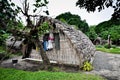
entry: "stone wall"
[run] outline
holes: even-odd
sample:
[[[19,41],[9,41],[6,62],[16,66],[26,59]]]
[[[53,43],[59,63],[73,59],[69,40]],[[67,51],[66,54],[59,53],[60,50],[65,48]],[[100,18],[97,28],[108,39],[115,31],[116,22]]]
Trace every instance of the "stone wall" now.
[[[95,47],[87,36],[79,30],[74,29],[74,28],[69,25],[63,23],[57,20],[53,19],[50,19],[53,21],[50,21],[56,24],[56,28],[57,28],[65,34],[70,41],[73,46],[73,47],[76,51],[77,54],[79,58],[79,63],[80,61],[79,65],[82,65],[84,61],[87,61],[85,60],[90,61],[92,62],[94,58],[95,51]]]
[[[63,64],[74,65],[79,65],[79,59],[76,53],[76,51],[73,47],[70,41],[67,37],[65,34],[64,36],[61,32],[59,33],[60,37],[60,50],[56,50],[54,44],[55,44],[53,41],[53,49],[49,51],[50,50],[46,51],[46,53],[48,57],[51,61],[55,61],[59,64]]]
[[[56,61],[60,64],[68,64],[79,65],[80,67],[84,64],[82,63],[87,60],[87,61],[91,61],[91,63],[94,58],[95,48],[95,47],[87,36],[79,30],[74,29],[72,26],[65,24],[55,19],[53,19],[48,17],[46,18],[48,22],[49,20],[50,22],[50,23],[55,25],[56,26],[56,30],[60,33],[60,48],[61,46],[60,50],[56,50],[53,48],[54,49],[50,51],[46,51],[46,55],[47,54],[49,59],[52,60]]]

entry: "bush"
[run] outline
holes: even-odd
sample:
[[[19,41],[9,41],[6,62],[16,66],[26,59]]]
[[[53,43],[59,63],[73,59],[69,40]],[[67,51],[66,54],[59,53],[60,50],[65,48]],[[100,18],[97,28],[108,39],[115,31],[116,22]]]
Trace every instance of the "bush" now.
[[[91,63],[87,61],[85,61],[82,69],[86,71],[90,71],[93,70],[93,67]]]
[[[102,48],[104,46],[100,45],[96,45],[97,48]]]
[[[6,39],[8,38],[9,34],[4,31],[5,30],[0,30],[0,45],[4,45]]]
[[[117,48],[117,46],[115,45],[111,45],[111,48]]]
[[[108,49],[111,48],[111,45],[105,44],[104,47]]]
[[[51,71],[55,72],[59,72],[60,70],[60,68],[58,67],[52,67],[52,70]]]

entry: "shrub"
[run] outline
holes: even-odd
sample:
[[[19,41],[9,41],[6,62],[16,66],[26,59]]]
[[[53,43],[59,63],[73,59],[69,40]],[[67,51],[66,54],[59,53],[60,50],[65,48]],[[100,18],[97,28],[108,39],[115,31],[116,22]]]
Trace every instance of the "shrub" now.
[[[97,48],[102,48],[104,46],[100,45],[96,45]]]
[[[59,72],[60,70],[60,68],[58,67],[53,67],[52,70],[54,72]]]
[[[111,48],[111,45],[105,44],[104,47],[108,49]]]
[[[117,48],[117,46],[115,45],[111,45],[111,48]]]
[[[87,61],[85,61],[83,65],[83,68],[81,68],[85,71],[89,71],[93,70],[93,67],[91,63]]]

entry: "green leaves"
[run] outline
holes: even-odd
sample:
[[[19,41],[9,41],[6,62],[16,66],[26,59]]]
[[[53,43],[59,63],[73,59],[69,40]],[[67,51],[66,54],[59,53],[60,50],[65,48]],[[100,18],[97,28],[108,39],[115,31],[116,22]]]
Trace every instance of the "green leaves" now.
[[[22,10],[21,9],[18,5],[17,8],[18,10]]]
[[[108,39],[108,35],[110,35],[111,41],[112,39],[113,44],[117,44],[120,38],[120,20],[110,20],[108,21],[103,22],[99,24],[95,27],[95,29],[96,33],[103,39],[107,40]]]
[[[34,4],[33,5],[38,8],[40,7],[47,6],[48,3],[50,3],[46,0],[36,0],[36,3]]]
[[[47,9],[46,11],[42,11],[44,12],[48,15],[49,15],[49,11]]]
[[[7,0],[0,0],[0,12],[1,10],[0,15],[1,20],[2,18],[3,23],[7,24],[9,21],[10,20],[15,20],[15,17],[17,17],[17,15],[20,11],[19,10],[20,8],[16,6],[14,2]],[[0,25],[1,25],[1,24],[0,23]]]
[[[37,3],[32,5],[34,5],[34,6],[38,8],[41,7],[46,6],[46,4],[42,3]]]
[[[39,35],[41,35],[49,31],[50,27],[49,23],[48,22],[44,22],[39,28],[38,30],[39,30],[38,34],[39,32]]]
[[[44,1],[44,3],[47,4],[50,2],[46,0],[44,0]]]
[[[85,61],[83,66],[83,70],[88,71],[94,70],[93,69],[93,67],[91,63],[87,61]]]
[[[119,17],[120,11],[120,1],[118,0],[79,0],[76,2],[76,6],[80,6],[78,7],[81,8],[85,9],[89,12],[93,12],[97,10],[99,11],[99,12],[103,10],[107,7],[107,8],[112,7],[114,8],[114,13],[112,15],[112,19],[117,19],[118,20],[119,19],[120,21],[120,15]],[[117,11],[116,12],[116,10],[117,10]]]
[[[7,31],[1,30],[0,31],[0,45],[3,45],[4,44],[6,39],[8,38],[9,34],[7,33],[5,32]]]
[[[14,3],[10,3],[12,4],[10,5],[14,7],[16,5]]]
[[[33,10],[34,14],[38,9],[39,8],[46,7],[47,9],[47,4],[50,3],[46,0],[36,0],[36,3],[32,5],[36,6],[35,7]],[[44,12],[48,15],[49,15],[49,11],[47,10],[42,11]]]
[[[94,41],[97,37],[97,35],[95,31],[95,26],[90,26],[89,30],[90,28],[90,30],[86,33],[87,35],[90,39],[90,40]]]
[[[89,27],[86,21],[85,20],[81,20],[81,17],[77,15],[73,14],[69,13],[71,12],[67,12],[62,14],[61,14],[56,17],[56,19],[59,19],[60,21],[61,18],[66,21],[67,24],[74,25],[78,27],[76,28],[80,30],[84,33],[89,31]]]
[[[37,3],[42,1],[40,0],[36,0]]]

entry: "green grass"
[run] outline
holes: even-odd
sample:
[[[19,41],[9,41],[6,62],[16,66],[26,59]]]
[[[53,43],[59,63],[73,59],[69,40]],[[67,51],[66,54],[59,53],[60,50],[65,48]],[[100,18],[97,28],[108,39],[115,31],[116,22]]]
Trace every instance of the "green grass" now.
[[[120,54],[120,48],[118,47],[108,49],[103,46],[99,46],[101,45],[97,46],[96,45],[96,50],[99,51],[101,51],[111,53],[116,54]]]
[[[59,72],[55,72],[41,71],[34,72],[24,71],[19,70],[11,69],[0,68],[0,80],[104,80],[104,79],[96,75],[89,75],[91,74],[87,75],[89,74],[77,73],[71,73]]]

